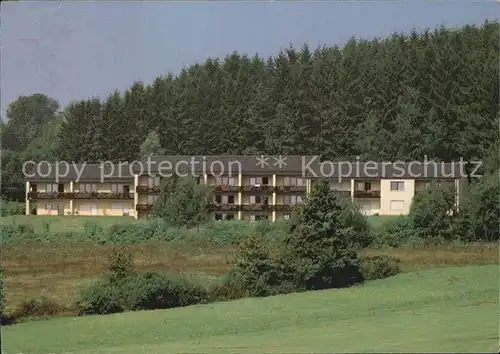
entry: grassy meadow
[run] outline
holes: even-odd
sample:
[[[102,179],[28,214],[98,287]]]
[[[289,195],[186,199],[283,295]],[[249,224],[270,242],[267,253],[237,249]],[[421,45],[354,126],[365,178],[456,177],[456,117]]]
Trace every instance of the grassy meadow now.
[[[55,319],[48,321],[33,321],[3,328],[3,344],[5,352],[98,353],[196,353],[223,353],[246,352],[253,353],[316,352],[494,352],[498,350],[499,337],[498,318],[498,267],[494,265],[451,267],[412,272],[346,289],[320,291],[263,298],[254,298],[165,310],[131,312],[113,315]]]

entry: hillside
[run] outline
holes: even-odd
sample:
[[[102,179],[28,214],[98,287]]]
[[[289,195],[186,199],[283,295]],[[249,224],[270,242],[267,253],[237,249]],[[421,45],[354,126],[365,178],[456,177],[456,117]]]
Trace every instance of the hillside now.
[[[499,335],[498,320],[498,265],[436,269],[399,275],[388,279],[349,289],[324,291],[257,299],[250,299],[160,311],[146,311],[116,315],[73,318],[62,318],[45,321],[29,322],[3,328],[4,352],[140,353],[205,352],[353,352],[445,352],[490,352],[498,350]]]

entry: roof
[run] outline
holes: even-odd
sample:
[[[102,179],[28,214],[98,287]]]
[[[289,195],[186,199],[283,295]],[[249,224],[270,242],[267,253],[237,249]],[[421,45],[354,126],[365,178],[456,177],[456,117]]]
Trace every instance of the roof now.
[[[319,156],[155,156],[139,161],[118,163],[104,162],[100,164],[83,164],[67,163],[50,164],[44,163],[27,165],[25,176],[26,180],[56,181],[56,176],[58,181],[106,181],[130,179],[135,175],[146,175],[168,177],[175,174],[182,176],[200,176],[204,174],[217,176],[224,175],[236,176],[240,173],[246,175],[298,175],[319,178],[323,177],[335,179],[344,178],[369,179],[431,179],[435,178],[450,179],[466,177],[465,168],[465,163],[421,162],[413,162],[409,163],[397,162],[326,161],[322,162]]]

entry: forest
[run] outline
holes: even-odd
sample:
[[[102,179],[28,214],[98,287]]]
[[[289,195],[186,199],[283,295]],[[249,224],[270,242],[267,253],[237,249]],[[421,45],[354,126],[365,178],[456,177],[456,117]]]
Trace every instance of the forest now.
[[[8,105],[6,122],[2,122],[2,197],[13,199],[24,199],[21,165],[26,160],[109,161],[131,161],[150,153],[184,155],[322,154],[334,159],[355,159],[383,161],[435,159],[441,161],[484,159],[499,145],[499,22],[486,22],[480,26],[468,25],[453,29],[441,27],[420,32],[396,33],[386,38],[361,39],[353,38],[342,46],[326,46],[314,49],[305,44],[300,49],[290,46],[268,59],[235,52],[222,59],[214,58],[187,66],[179,73],[159,76],[151,83],[135,82],[124,92],[115,91],[105,98],[94,97],[70,103],[65,107],[43,93],[20,97]]]

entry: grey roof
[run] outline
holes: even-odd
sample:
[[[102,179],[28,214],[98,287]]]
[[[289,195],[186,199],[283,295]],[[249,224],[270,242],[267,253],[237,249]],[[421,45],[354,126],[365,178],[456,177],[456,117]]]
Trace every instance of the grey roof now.
[[[235,176],[239,173],[246,175],[299,175],[319,178],[323,177],[335,179],[347,178],[368,179],[414,179],[455,178],[466,177],[465,168],[465,163],[419,162],[408,163],[398,162],[372,162],[326,161],[321,164],[319,156],[253,156],[155,156],[144,160],[118,164],[107,163],[99,164],[41,164],[37,166],[37,171],[32,167],[29,173],[35,173],[30,176],[25,174],[27,180],[55,180],[59,170],[59,181],[107,181],[133,178],[134,174],[143,175],[158,175],[167,177],[173,174],[190,175],[230,175]]]

